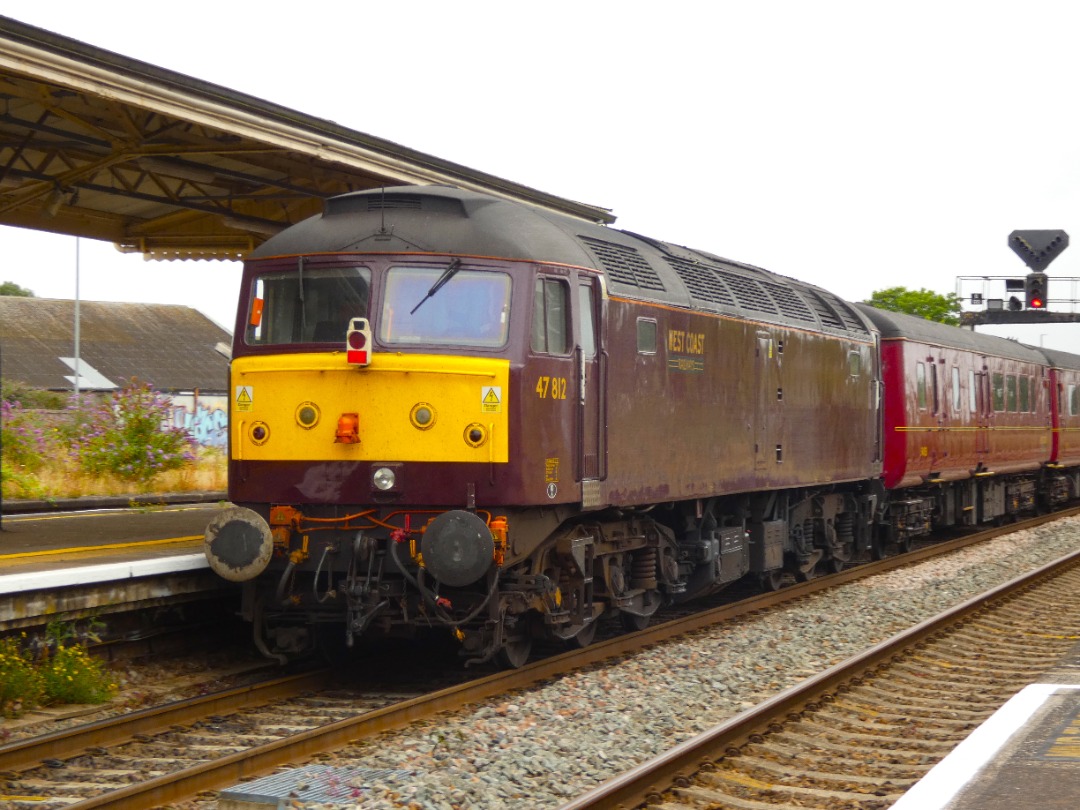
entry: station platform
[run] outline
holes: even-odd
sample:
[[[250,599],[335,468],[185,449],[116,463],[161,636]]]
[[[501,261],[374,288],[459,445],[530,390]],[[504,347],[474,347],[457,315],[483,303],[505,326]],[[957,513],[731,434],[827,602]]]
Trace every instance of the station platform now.
[[[1045,675],[1041,682],[1029,685],[1015,695],[891,806],[893,810],[1064,810],[1080,807],[1080,648],[1079,644],[1058,667]]]
[[[203,529],[224,503],[215,503],[109,508],[72,512],[4,513],[0,537],[0,632],[41,625],[45,621],[66,620],[192,600],[228,591],[230,586],[210,571],[202,551]]]

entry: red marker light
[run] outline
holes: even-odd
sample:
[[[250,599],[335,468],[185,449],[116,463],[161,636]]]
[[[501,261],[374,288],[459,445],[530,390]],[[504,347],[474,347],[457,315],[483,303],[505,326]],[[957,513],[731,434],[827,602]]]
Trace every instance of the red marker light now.
[[[370,361],[370,354],[368,348],[371,338],[370,326],[366,318],[353,318],[350,322],[346,343],[347,352],[346,357],[348,363],[352,365],[367,366]]]

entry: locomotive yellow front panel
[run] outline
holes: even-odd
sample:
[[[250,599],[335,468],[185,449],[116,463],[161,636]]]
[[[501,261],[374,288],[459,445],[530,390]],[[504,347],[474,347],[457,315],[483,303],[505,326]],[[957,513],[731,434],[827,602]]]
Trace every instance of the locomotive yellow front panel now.
[[[496,358],[385,353],[373,355],[371,365],[360,368],[347,365],[343,352],[241,357],[233,360],[231,372],[232,459],[248,461],[337,461],[382,460],[438,462],[506,462],[508,458],[508,402],[509,360]]]

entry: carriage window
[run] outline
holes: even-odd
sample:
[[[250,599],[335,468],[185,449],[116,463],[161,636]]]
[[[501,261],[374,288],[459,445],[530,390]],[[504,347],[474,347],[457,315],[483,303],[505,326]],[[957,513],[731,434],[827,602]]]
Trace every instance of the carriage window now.
[[[380,341],[394,345],[431,344],[496,348],[505,345],[508,333],[511,286],[510,276],[502,272],[463,270],[447,273],[448,267],[406,267],[391,267],[387,274],[381,314],[378,325]]]
[[[1005,410],[1005,375],[1000,372],[995,372],[992,377],[992,390],[991,394],[993,411],[997,412],[1001,412]]]
[[[1006,410],[1010,412],[1017,412],[1017,377],[1011,374],[1006,376]]]
[[[974,371],[970,369],[969,374],[969,399],[969,409],[971,414],[977,414],[978,410],[977,403],[978,403],[977,396],[976,375]]]
[[[312,267],[300,258],[295,269],[264,273],[255,277],[252,281],[244,341],[249,345],[268,345],[330,343],[344,345],[350,319],[354,317],[368,317],[370,286],[370,270],[365,267]]]
[[[926,375],[924,363],[916,363],[917,400],[918,408],[924,410],[927,406]]]
[[[1069,385],[1069,415],[1074,416],[1080,414],[1080,387],[1073,385]]]
[[[637,318],[637,352],[643,354],[655,354],[657,350],[657,333],[658,335],[657,322],[653,319]]]
[[[565,354],[569,352],[568,305],[568,296],[567,285],[557,279],[549,278],[537,278],[534,298],[531,349],[536,352],[552,354]]]
[[[952,369],[952,407],[954,412],[958,413],[961,408],[960,371],[955,365]]]
[[[939,388],[937,370],[937,366],[932,364],[930,367],[931,376],[930,374],[932,402],[932,412],[937,414],[940,410],[940,405]]]
[[[1028,376],[1024,375],[1019,377],[1019,412],[1029,412],[1031,409],[1030,394],[1030,380]]]
[[[582,352],[585,358],[593,358],[596,354],[595,325],[595,310],[593,300],[593,290],[591,286],[583,284],[578,286],[578,319]]]

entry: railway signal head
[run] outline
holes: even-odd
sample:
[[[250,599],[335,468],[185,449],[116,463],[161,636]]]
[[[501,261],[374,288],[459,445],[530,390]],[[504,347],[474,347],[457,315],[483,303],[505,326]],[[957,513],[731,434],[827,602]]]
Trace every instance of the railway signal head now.
[[[1037,272],[1028,274],[1025,284],[1026,306],[1030,309],[1045,309],[1047,305],[1047,274]]]

